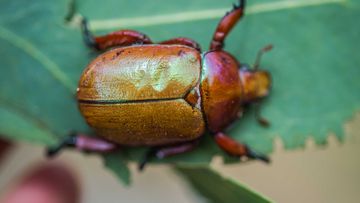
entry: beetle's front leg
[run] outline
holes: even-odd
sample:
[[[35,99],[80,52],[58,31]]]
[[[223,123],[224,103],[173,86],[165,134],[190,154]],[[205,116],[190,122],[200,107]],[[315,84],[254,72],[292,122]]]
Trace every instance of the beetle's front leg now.
[[[69,147],[73,147],[79,150],[104,153],[105,152],[109,152],[114,150],[118,147],[116,145],[103,139],[91,137],[81,134],[76,133],[72,133],[69,137],[65,139],[58,145],[54,147],[51,147],[47,149],[47,155],[48,157],[52,157],[56,155],[58,153],[64,148]]]
[[[215,134],[215,140],[218,146],[227,153],[232,156],[242,157],[243,156],[253,159],[256,159],[261,160],[269,164],[270,160],[267,156],[266,156],[255,152],[245,145],[238,142],[221,132]]]
[[[227,36],[235,25],[244,14],[246,0],[239,0],[239,5],[234,5],[234,8],[223,17],[219,23],[213,36],[213,38],[210,45],[210,50],[217,50],[222,49],[224,45],[224,41]]]
[[[151,44],[152,42],[149,37],[144,34],[141,33],[133,30],[121,30],[113,32],[103,36],[99,36],[95,37],[89,30],[87,20],[83,19],[81,26],[84,40],[85,42],[88,46],[97,50],[105,50],[105,49],[117,46],[129,46],[135,44]]]
[[[142,161],[139,166],[139,171],[143,170],[145,166],[152,157],[157,157],[155,158],[161,159],[179,154],[181,154],[192,150],[198,145],[199,141],[200,140],[197,140],[193,141],[177,145],[160,147],[154,147],[149,150],[145,155]]]

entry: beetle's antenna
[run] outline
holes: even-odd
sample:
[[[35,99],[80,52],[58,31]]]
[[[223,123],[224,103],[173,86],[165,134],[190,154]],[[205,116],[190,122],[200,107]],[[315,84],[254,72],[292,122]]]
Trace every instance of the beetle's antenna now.
[[[259,51],[257,54],[257,55],[253,68],[254,70],[258,70],[261,60],[262,55],[267,52],[272,50],[273,49],[273,45],[272,44],[268,44],[270,45],[267,45],[261,49]]]
[[[252,158],[250,159],[255,159],[260,160],[264,162],[269,164],[272,161],[265,155],[263,155],[255,152],[249,148],[247,146],[247,157]]]

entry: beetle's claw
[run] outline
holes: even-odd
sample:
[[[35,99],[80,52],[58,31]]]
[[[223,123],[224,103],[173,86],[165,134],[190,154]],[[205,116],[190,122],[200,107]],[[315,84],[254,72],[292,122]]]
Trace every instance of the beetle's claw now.
[[[148,152],[143,159],[139,164],[138,166],[138,170],[142,172],[143,170],[144,172],[145,167],[147,164],[150,158],[150,155],[149,157]]]
[[[234,3],[233,4],[233,9],[237,9],[238,7],[238,5]]]
[[[145,167],[149,161],[153,156],[155,156],[157,149],[158,148],[150,148],[145,154],[143,158],[138,167],[139,172],[140,171],[143,171]]]
[[[50,147],[46,149],[46,155],[48,158],[52,158],[56,156],[62,149],[63,147],[64,149],[64,143],[63,143],[59,144],[60,145],[54,147]]]
[[[245,6],[245,0],[239,0],[239,3],[237,4],[234,3],[233,6],[234,9],[239,9],[239,8],[243,9]]]
[[[138,170],[141,171],[143,171],[148,162],[150,157],[148,152],[147,152],[141,161],[138,166]]]
[[[257,120],[259,124],[263,127],[268,128],[270,126],[270,122],[266,119],[261,117],[260,116]]]
[[[141,171],[143,171],[146,165],[147,161],[142,161],[138,166],[138,170]]]

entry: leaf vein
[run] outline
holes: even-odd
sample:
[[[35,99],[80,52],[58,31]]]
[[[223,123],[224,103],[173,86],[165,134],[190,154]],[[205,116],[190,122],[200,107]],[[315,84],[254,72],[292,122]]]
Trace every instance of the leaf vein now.
[[[76,88],[76,86],[67,76],[55,62],[54,62],[42,52],[33,45],[32,43],[13,32],[2,26],[0,26],[0,38],[1,38],[9,42],[13,45],[22,50],[30,56],[39,62],[43,65],[42,67],[44,68],[67,89],[72,93]]]
[[[28,123],[33,123],[33,125],[38,127],[38,128],[43,130],[51,135],[52,137],[57,138],[56,133],[52,131],[50,127],[42,120],[32,114],[27,110],[25,108],[21,108],[21,107],[14,104],[13,102],[7,101],[2,98],[1,100],[0,98],[0,106],[2,106],[6,107],[6,109],[11,111],[16,114],[20,114],[21,116],[21,117],[25,118],[30,122]]]
[[[90,25],[93,30],[104,30],[117,28],[124,27],[142,27],[168,24],[186,22],[203,20],[221,18],[230,8],[222,8],[220,9],[213,9],[193,11],[188,11],[170,14],[157,15],[151,16],[147,16],[128,18],[119,18],[100,20],[96,20],[90,21]],[[324,4],[345,4],[348,0],[307,0],[299,1],[287,0],[282,1],[262,3],[250,6],[246,12],[247,15],[270,12],[300,8],[302,7],[317,6]]]

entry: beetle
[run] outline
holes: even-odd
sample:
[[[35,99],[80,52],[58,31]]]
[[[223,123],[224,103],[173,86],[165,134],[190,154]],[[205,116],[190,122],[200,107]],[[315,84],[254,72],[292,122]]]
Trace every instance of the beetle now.
[[[86,121],[94,130],[98,138],[91,137],[78,133],[74,133],[57,146],[48,150],[48,155],[52,156],[65,147],[75,147],[79,150],[101,152],[108,152],[116,149],[120,146],[147,146],[151,148],[140,164],[140,169],[144,168],[146,162],[152,157],[162,158],[190,151],[196,147],[202,135],[207,133],[213,136],[215,141],[220,148],[230,155],[240,157],[246,157],[269,162],[269,158],[252,150],[246,145],[238,142],[231,138],[223,132],[232,122],[240,117],[248,104],[258,104],[258,101],[269,94],[271,83],[271,77],[268,71],[258,69],[260,60],[263,53],[270,50],[272,46],[266,46],[259,51],[255,64],[252,69],[247,65],[239,63],[231,54],[223,50],[224,40],[237,22],[243,17],[245,8],[245,0],[240,0],[238,5],[234,5],[233,9],[223,17],[217,27],[210,45],[210,50],[202,53],[198,43],[188,38],[176,38],[154,44],[149,37],[139,32],[131,30],[121,30],[102,36],[94,36],[89,30],[85,19],[81,25],[86,44],[97,50],[105,52],[93,60],[84,71],[80,79],[77,91],[77,99],[80,111]],[[264,125],[268,124],[257,111],[256,115],[259,122]]]

